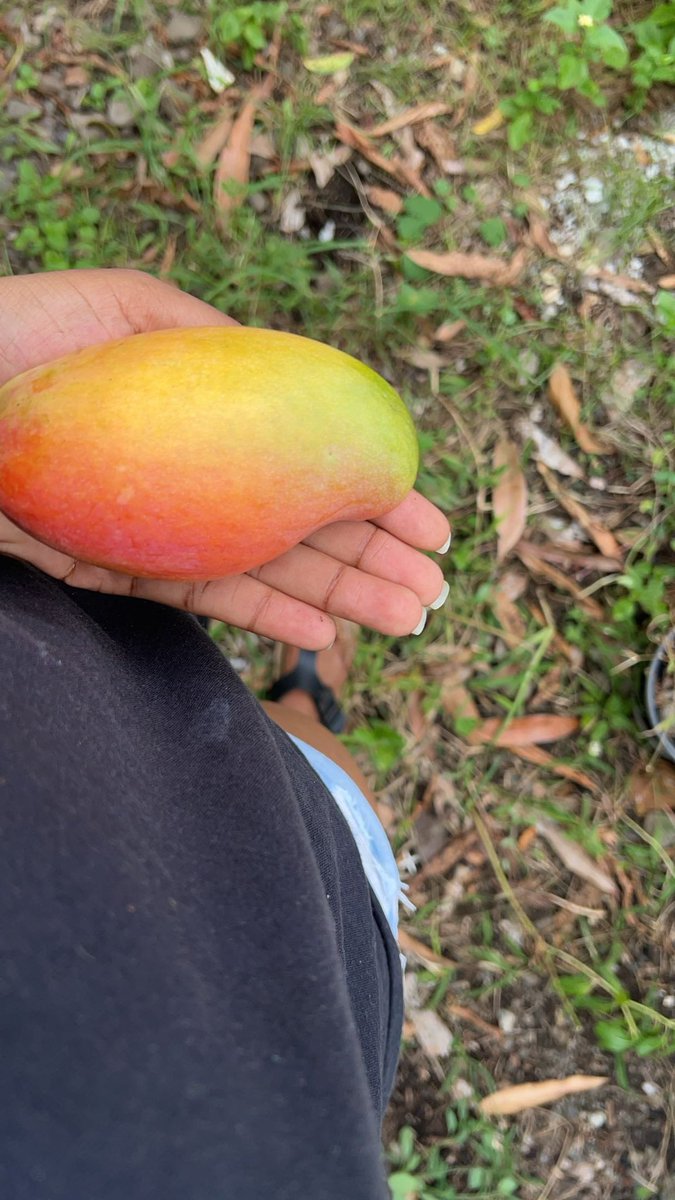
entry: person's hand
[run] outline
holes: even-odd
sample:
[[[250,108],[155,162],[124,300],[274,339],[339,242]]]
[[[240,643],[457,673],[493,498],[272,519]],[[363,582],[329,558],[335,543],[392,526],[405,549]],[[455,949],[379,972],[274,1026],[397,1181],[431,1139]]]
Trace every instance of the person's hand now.
[[[449,540],[449,525],[443,514],[414,490],[394,511],[373,522],[339,522],[322,528],[292,550],[248,573],[205,582],[178,582],[134,577],[78,561],[35,540],[0,513],[0,553],[29,562],[50,575],[75,587],[148,599],[216,619],[304,648],[319,649],[331,644],[336,633],[332,617],[344,617],[387,634],[401,636],[411,633],[420,623],[425,607],[442,597],[443,577],[439,567],[419,550],[437,551]],[[87,346],[138,333],[175,327],[228,325],[236,323],[211,306],[145,274],[130,270],[79,270],[0,279],[0,385],[21,372]]]

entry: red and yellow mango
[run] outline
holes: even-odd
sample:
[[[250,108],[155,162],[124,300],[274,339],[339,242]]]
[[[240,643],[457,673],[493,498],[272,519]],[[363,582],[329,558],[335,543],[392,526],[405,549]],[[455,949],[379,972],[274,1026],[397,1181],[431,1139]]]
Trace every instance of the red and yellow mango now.
[[[82,350],[17,376],[0,389],[0,510],[29,534],[77,559],[140,576],[170,579],[211,579],[245,571],[274,558],[333,520],[377,518],[395,507],[413,486],[418,464],[417,439],[410,415],[394,389],[373,370],[338,350],[296,335],[243,327],[176,329],[142,334]]]

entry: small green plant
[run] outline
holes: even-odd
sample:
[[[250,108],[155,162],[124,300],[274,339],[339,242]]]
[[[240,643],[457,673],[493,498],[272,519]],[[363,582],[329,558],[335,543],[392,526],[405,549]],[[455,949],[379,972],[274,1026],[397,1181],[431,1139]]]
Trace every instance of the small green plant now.
[[[443,214],[443,208],[438,200],[418,195],[407,196],[402,211],[397,220],[397,230],[402,244],[412,245],[419,241],[429,229],[433,227],[441,218]]]
[[[646,19],[631,26],[631,31],[641,52],[631,65],[633,81],[637,92],[637,107],[641,107],[650,88],[658,82],[671,83],[675,74],[675,6],[671,3],[664,3],[657,6]]]
[[[20,229],[14,244],[16,250],[37,261],[40,266],[49,270],[93,266],[100,260],[99,227],[101,216],[100,209],[92,205],[71,206],[63,193],[63,185],[59,176],[41,175],[31,161],[22,161],[18,168],[18,182],[12,198],[12,215]]]
[[[367,725],[357,728],[344,739],[346,744],[353,750],[363,749],[367,750],[377,771],[382,774],[392,769],[395,764],[400,761],[405,747],[405,739],[398,731],[383,721],[379,720],[373,720]]]
[[[628,27],[626,31],[642,51],[631,64],[629,42],[609,21],[613,8],[613,0],[567,0],[544,14],[543,21],[554,27],[560,40],[554,52],[554,63],[537,76],[528,80],[522,89],[502,102],[501,109],[509,123],[508,138],[511,149],[518,150],[532,140],[540,117],[549,116],[562,107],[561,93],[572,92],[599,107],[606,106],[607,98],[602,85],[602,72],[604,68],[619,73],[629,70],[636,89],[636,107],[641,106],[648,91],[656,82],[672,80],[674,59],[675,23],[672,4],[659,4],[645,20]]]
[[[244,68],[248,70],[253,65],[256,55],[265,49],[278,26],[284,24],[292,45],[299,51],[304,50],[304,31],[298,15],[288,15],[288,5],[283,1],[276,3],[268,3],[261,0],[254,0],[254,3],[233,7],[227,6],[221,13],[215,12],[212,25],[213,36],[221,47],[226,50],[236,49]]]

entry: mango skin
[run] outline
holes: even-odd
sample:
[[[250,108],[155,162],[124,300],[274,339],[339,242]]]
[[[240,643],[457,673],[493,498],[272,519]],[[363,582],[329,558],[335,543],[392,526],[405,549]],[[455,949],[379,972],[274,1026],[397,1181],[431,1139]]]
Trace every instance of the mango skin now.
[[[17,376],[0,389],[0,511],[41,542],[83,561],[146,578],[206,580],[243,572],[272,560],[330,521],[379,517],[394,508],[412,488],[418,468],[418,442],[408,410],[392,387],[372,369],[336,349],[296,335],[244,327],[204,328],[144,333],[77,352]]]

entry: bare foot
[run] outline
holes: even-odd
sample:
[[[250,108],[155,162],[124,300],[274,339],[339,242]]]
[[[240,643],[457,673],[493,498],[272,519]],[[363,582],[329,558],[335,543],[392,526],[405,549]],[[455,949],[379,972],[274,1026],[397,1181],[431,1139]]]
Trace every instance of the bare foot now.
[[[338,618],[335,622],[337,629],[337,637],[332,647],[317,652],[316,668],[319,679],[329,687],[339,699],[349,674],[356,650],[357,634],[357,627],[354,623]],[[319,720],[319,714],[314,700],[310,694],[296,687],[287,693],[277,702],[281,705]],[[298,662],[300,652],[297,648],[285,645],[281,650],[279,671],[280,677],[292,671]]]

